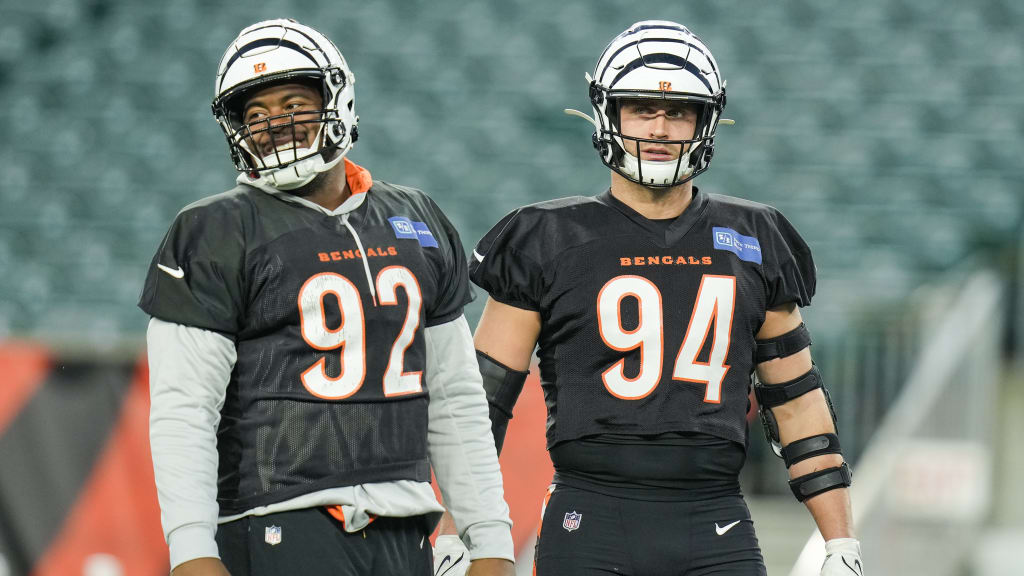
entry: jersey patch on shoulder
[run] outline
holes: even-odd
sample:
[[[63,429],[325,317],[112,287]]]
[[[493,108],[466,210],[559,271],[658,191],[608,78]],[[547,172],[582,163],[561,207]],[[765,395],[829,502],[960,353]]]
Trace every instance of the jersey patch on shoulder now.
[[[439,247],[436,239],[428,227],[426,223],[412,220],[405,217],[396,216],[388,218],[395,232],[396,238],[403,239],[415,239],[424,247]]]
[[[762,264],[762,253],[760,244],[757,238],[748,236],[741,235],[731,228],[721,227],[713,227],[713,244],[715,249],[730,251],[737,255],[741,260],[751,262],[758,264]]]

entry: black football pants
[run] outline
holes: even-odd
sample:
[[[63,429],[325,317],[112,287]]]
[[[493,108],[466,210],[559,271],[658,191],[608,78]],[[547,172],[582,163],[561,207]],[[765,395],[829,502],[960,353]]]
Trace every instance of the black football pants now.
[[[536,576],[608,575],[635,576],[766,576],[766,571],[748,509],[741,495],[689,502],[657,502],[618,498],[559,484],[550,495],[545,506],[535,554]]]
[[[233,576],[329,575],[334,576],[432,576],[432,553],[427,522],[423,516],[404,518],[379,517],[363,530],[352,533],[345,532],[341,523],[333,518],[324,508],[311,508],[260,516],[250,516],[218,526],[216,539],[222,560]]]

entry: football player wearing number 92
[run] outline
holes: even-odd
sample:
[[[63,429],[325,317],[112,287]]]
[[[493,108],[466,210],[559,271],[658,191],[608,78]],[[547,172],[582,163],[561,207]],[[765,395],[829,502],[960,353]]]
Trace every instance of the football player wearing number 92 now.
[[[593,144],[611,174],[611,189],[594,197],[570,197],[522,207],[508,214],[478,243],[470,263],[471,280],[490,294],[474,337],[498,448],[537,344],[540,378],[548,411],[546,438],[555,473],[544,507],[535,558],[537,576],[605,574],[643,575],[764,575],[765,566],[737,478],[746,456],[748,400],[752,379],[769,441],[786,462],[793,494],[808,507],[827,543],[823,575],[862,575],[858,542],[853,538],[848,488],[852,477],[842,457],[830,403],[809,351],[810,338],[799,313],[815,292],[815,269],[808,246],[782,214],[768,205],[699,191],[692,179],[708,168],[726,99],[723,76],[708,47],[685,27],[669,21],[643,21],[615,37],[600,56],[588,88],[595,118],[571,110],[594,124]]]
[[[226,50],[217,75],[213,112],[225,134],[239,175],[235,189],[190,204],[177,215],[153,261],[138,305],[152,317],[147,333],[152,407],[150,437],[162,519],[174,575],[264,575],[301,574],[424,576],[432,575],[432,550],[428,539],[443,511],[430,486],[431,467],[472,559],[471,575],[512,575],[513,545],[487,407],[463,307],[470,297],[466,258],[457,233],[432,199],[418,190],[379,181],[346,157],[358,137],[353,88],[355,78],[336,46],[320,32],[291,20],[270,20],[245,28]]]

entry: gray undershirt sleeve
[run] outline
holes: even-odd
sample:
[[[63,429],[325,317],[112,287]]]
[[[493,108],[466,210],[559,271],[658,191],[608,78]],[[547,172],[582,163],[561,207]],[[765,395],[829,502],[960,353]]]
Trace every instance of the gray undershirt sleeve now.
[[[428,446],[431,462],[445,503],[472,558],[502,558],[514,561],[514,550],[508,506],[504,499],[501,473],[491,431],[488,406],[468,325],[463,315],[455,320],[425,329],[427,352],[427,385],[430,396]]]
[[[150,415],[150,441],[163,530],[169,547],[172,568],[188,560],[203,557],[219,557],[215,538],[218,514],[217,493],[218,453],[216,447],[216,435],[226,391],[236,359],[236,348],[231,340],[214,332],[152,318],[147,333],[151,404]]]

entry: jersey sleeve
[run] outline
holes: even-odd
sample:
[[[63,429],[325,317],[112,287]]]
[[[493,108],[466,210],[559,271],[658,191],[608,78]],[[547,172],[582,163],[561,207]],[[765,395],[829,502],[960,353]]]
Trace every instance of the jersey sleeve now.
[[[426,311],[426,326],[433,326],[449,322],[461,316],[465,305],[472,301],[473,295],[469,285],[469,277],[465,253],[459,234],[440,208],[431,199],[430,202],[441,229],[443,241],[447,246],[442,262],[443,269],[439,271],[438,294],[434,302],[427,304]]]
[[[765,270],[768,293],[768,305],[769,309],[793,302],[801,307],[810,306],[816,288],[816,271],[810,248],[790,222],[778,210],[772,213],[772,230],[769,236],[771,244],[767,253],[772,255],[769,266]]]
[[[151,264],[138,305],[144,311],[152,316],[168,322],[201,328],[232,336],[239,332],[244,308],[243,290],[244,242],[238,214],[218,206],[202,205],[187,208],[178,214],[162,242]]]
[[[538,311],[544,290],[543,270],[538,258],[532,256],[529,242],[532,238],[521,209],[507,215],[492,228],[477,244],[470,265],[470,279],[497,301],[522,309]]]

